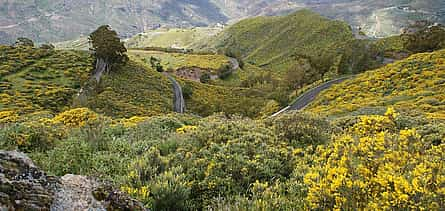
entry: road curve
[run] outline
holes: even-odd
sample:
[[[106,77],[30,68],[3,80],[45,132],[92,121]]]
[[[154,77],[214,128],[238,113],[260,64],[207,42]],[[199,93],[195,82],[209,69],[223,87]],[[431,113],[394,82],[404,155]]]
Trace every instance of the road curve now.
[[[183,95],[182,89],[179,83],[171,76],[167,74],[165,74],[170,80],[172,83],[174,94],[174,111],[178,113],[184,113],[185,111],[185,101]]]
[[[319,93],[331,87],[332,85],[340,83],[350,78],[351,78],[351,76],[348,76],[344,77],[328,81],[316,87],[309,90],[298,97],[297,100],[287,107],[276,113],[272,115],[272,117],[276,116],[282,113],[293,110],[302,110],[312,102],[315,100]]]

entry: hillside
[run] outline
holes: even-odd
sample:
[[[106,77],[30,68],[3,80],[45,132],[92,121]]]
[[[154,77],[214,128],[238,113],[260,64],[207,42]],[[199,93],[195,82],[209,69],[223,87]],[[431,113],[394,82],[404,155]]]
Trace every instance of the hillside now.
[[[154,57],[159,59],[162,65],[165,70],[176,70],[182,67],[198,67],[203,69],[207,69],[216,70],[221,67],[230,63],[227,57],[223,55],[190,54],[178,53],[170,53],[159,51],[133,50],[129,50],[128,54],[133,60],[146,63],[149,63],[150,57]]]
[[[303,59],[306,63],[308,58],[317,56],[327,49],[334,49],[339,48],[347,42],[354,40],[354,36],[350,28],[346,23],[327,19],[313,12],[306,10],[302,10],[286,16],[266,17],[259,17],[243,20],[238,23],[231,26],[205,44],[200,46],[202,49],[229,52],[240,55],[246,62],[283,74]]]
[[[219,8],[208,1],[191,2],[187,1],[159,0],[147,2],[118,0],[113,2],[103,0],[91,1],[84,0],[76,1],[65,1],[61,0],[51,1],[4,1],[0,3],[0,8],[5,8],[0,11],[0,29],[12,37],[25,36],[40,42],[53,42],[74,39],[82,35],[88,34],[100,25],[109,24],[120,32],[123,37],[127,37],[160,26],[198,26],[227,21],[227,17],[219,12]]]
[[[432,117],[445,118],[445,50],[429,53],[416,54],[408,58],[386,66],[376,70],[366,72],[331,88],[322,93],[312,105],[307,109],[310,111],[330,115],[346,115],[351,113],[358,113],[383,107],[392,106],[402,110],[423,112]]]
[[[0,111],[9,110],[16,111],[22,114],[45,111],[54,112],[59,112],[70,107],[73,97],[84,82],[88,79],[92,61],[86,53],[73,51],[56,51],[23,47],[17,48],[6,46],[0,46],[0,60],[2,61],[0,67],[0,96]]]
[[[280,71],[262,68],[247,63],[226,78],[211,81],[207,84],[181,78],[176,78],[183,88],[187,111],[184,115],[172,112],[172,84],[164,74],[153,69],[148,58],[156,55],[173,68],[191,65],[213,68],[226,64],[231,59],[222,55],[204,55],[137,50],[129,50],[130,61],[113,67],[112,71],[104,75],[99,84],[89,80],[93,59],[87,52],[70,50],[47,50],[39,48],[0,46],[0,153],[1,181],[6,181],[0,187],[0,209],[21,209],[66,210],[58,207],[105,207],[116,210],[309,210],[407,210],[411,209],[440,210],[445,206],[445,164],[445,101],[445,50],[414,55],[408,58],[375,70],[370,70],[327,90],[305,112],[289,112],[273,117],[269,115],[280,107],[281,97],[288,98],[288,89],[282,90]],[[402,50],[398,38],[388,38],[380,44],[389,52]],[[260,49],[248,53],[261,60]],[[299,64],[304,71],[311,68],[306,64]],[[95,186],[96,182],[105,183],[107,187]],[[337,42],[328,39],[324,46]],[[308,47],[307,54],[317,53]],[[319,44],[309,41],[312,47]]]
[[[124,40],[125,44],[128,48],[139,48],[154,47],[169,48],[190,49],[193,44],[205,41],[206,40],[220,32],[223,29],[220,27],[195,27],[191,28],[164,28],[144,31]],[[54,44],[56,48],[61,49],[76,49],[87,50],[89,47],[88,41],[88,37],[83,36],[79,38],[60,42],[55,42]]]
[[[85,98],[78,99],[76,95],[89,79],[92,68],[92,60],[86,52],[61,50],[46,50],[37,48],[1,46],[0,51],[2,64],[0,68],[0,93],[1,97],[0,104],[0,111],[6,111],[21,114],[31,114],[37,112],[46,112],[52,114],[70,109],[74,106],[85,106],[99,113],[113,117],[154,116],[161,114],[171,113],[173,108],[173,92],[171,83],[166,76],[153,70],[147,61],[135,59],[115,72],[104,77],[98,87]],[[204,116],[210,115],[216,112],[225,112],[231,114],[240,114],[253,117],[258,116],[262,110],[262,106],[268,101],[268,96],[259,90],[226,86],[228,87],[209,85],[183,80],[181,84],[188,84],[189,95],[186,101],[188,112]],[[172,63],[178,67],[187,66],[184,62],[203,61],[207,58],[208,65],[220,65],[227,61],[220,55],[221,64],[203,54],[202,58],[195,56],[195,60],[181,59],[182,63]]]

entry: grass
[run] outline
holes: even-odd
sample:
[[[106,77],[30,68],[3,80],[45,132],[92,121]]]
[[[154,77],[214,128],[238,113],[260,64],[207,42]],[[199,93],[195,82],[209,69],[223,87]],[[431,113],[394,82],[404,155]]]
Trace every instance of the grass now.
[[[116,71],[104,76],[100,84],[97,93],[89,97],[87,105],[94,110],[105,115],[115,117],[149,116],[153,116],[162,114],[171,113],[173,108],[173,93],[170,81],[163,75],[151,69],[148,69],[134,62],[129,62],[128,64],[120,68]]]

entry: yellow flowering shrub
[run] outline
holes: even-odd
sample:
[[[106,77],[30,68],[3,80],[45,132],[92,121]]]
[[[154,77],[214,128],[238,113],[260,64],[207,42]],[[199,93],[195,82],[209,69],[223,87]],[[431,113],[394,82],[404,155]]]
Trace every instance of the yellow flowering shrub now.
[[[181,134],[183,134],[195,131],[196,129],[197,131],[197,126],[194,126],[186,125],[180,128],[176,129],[176,133]]]
[[[375,134],[379,132],[387,131],[395,128],[395,124],[394,120],[399,115],[395,112],[394,108],[390,107],[387,111],[384,116],[377,115],[373,115],[363,116],[361,117],[359,122],[355,124],[352,128],[355,133],[362,135],[371,134]]]
[[[150,118],[148,117],[134,116],[130,118],[125,118],[118,122],[121,124],[125,127],[129,128],[130,127],[134,127],[143,122],[148,120]]]
[[[99,115],[92,111],[87,108],[76,108],[61,113],[54,117],[53,121],[57,123],[61,123],[67,126],[72,127],[80,127],[84,126],[89,123],[93,122],[98,119]]]
[[[445,167],[444,163],[445,151],[445,144],[426,146],[422,139],[415,129],[409,129],[391,132],[391,127],[394,123],[391,118],[398,115],[390,108],[385,116],[368,116],[362,117],[361,121],[354,125],[351,133],[336,137],[330,144],[318,148],[314,164],[304,178],[304,182],[309,188],[307,198],[308,204],[311,209],[330,209],[347,210],[351,209],[378,210],[410,209],[435,210],[445,206]]]
[[[14,111],[0,111],[0,124],[10,123],[18,121],[19,117],[19,115]]]
[[[415,110],[430,114],[430,116],[439,119],[444,119],[445,101],[445,50],[440,50],[430,53],[423,53],[413,55],[406,59],[398,61],[375,70],[365,72],[340,84],[335,85],[320,94],[314,102],[306,109],[312,112],[330,115],[347,115],[351,112],[357,111],[364,108],[391,105],[398,109]]]
[[[120,189],[121,191],[126,193],[133,197],[137,198],[142,201],[146,201],[150,200],[149,197],[150,193],[149,188],[148,186],[143,186],[139,188],[135,188],[128,186],[122,186]]]

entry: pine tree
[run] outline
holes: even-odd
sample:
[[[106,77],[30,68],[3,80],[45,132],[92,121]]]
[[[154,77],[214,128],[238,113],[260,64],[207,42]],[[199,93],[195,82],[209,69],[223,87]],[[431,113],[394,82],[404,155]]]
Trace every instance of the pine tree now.
[[[93,53],[96,58],[96,67],[95,74],[99,76],[95,78],[98,80],[100,79],[100,75],[105,71],[107,72],[112,71],[113,67],[120,64],[124,64],[129,60],[126,54],[127,50],[115,31],[111,29],[111,27],[107,25],[100,26],[96,31],[90,34],[89,41],[92,47],[90,49]]]

